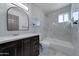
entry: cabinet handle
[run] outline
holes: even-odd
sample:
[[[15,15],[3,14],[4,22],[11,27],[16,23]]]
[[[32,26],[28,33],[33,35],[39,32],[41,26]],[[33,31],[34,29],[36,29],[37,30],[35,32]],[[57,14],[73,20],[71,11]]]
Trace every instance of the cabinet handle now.
[[[8,55],[10,54],[6,52],[4,53],[0,53],[0,55]]]

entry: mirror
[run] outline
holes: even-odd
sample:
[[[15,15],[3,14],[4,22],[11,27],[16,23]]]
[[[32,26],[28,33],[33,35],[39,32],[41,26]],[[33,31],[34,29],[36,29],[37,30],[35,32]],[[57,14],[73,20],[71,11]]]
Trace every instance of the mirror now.
[[[27,13],[25,12],[24,11],[22,8],[16,7],[10,7],[7,11],[7,30],[10,31],[21,31],[19,30],[24,31],[29,29],[29,18]]]

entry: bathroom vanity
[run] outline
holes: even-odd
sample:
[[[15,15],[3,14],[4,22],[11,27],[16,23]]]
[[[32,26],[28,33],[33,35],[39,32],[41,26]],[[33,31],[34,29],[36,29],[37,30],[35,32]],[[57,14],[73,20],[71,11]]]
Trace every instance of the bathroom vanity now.
[[[35,34],[36,35],[32,34],[26,34],[28,35],[23,34],[25,35],[20,35],[9,37],[1,37],[0,40],[0,56],[38,56],[39,54],[39,35]]]

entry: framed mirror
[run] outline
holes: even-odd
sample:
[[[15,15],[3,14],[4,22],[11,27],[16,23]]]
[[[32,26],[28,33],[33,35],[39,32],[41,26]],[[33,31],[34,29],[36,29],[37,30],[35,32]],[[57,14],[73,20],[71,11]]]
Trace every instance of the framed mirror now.
[[[10,31],[25,31],[29,29],[29,17],[27,13],[25,12],[24,11],[22,8],[16,7],[10,7],[7,11],[7,30]]]

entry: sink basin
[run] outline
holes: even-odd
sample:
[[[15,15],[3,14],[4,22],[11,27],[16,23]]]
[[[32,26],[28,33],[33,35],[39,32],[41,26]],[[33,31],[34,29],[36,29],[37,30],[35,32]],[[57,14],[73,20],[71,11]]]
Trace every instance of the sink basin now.
[[[13,36],[18,36],[20,34],[13,34]]]

